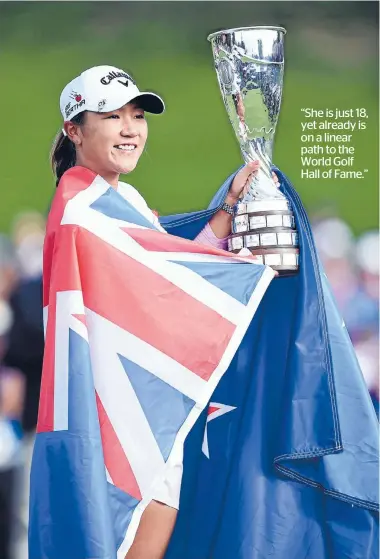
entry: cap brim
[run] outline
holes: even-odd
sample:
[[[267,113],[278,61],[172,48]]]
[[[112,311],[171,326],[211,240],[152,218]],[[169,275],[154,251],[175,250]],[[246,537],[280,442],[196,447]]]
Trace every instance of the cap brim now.
[[[136,100],[142,109],[147,112],[154,114],[159,114],[163,113],[165,109],[165,105],[162,99],[157,95],[151,92],[142,92],[132,99],[131,98],[131,102]]]

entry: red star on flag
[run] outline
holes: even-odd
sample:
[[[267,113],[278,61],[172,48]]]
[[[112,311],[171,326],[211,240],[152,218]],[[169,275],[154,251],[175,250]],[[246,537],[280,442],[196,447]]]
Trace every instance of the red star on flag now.
[[[202,447],[202,451],[208,459],[210,458],[209,453],[208,441],[207,428],[208,423],[213,420],[227,413],[236,409],[236,407],[214,402],[210,402],[208,410],[208,414],[205,429],[203,442]]]

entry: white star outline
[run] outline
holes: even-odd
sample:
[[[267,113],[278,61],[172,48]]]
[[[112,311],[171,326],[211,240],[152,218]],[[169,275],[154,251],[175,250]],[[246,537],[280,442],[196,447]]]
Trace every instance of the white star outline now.
[[[205,427],[204,436],[202,447],[202,451],[208,459],[210,459],[208,442],[207,425],[209,422],[219,417],[236,409],[236,407],[214,402],[210,402],[208,410],[208,414]],[[218,408],[216,409],[210,412],[210,408]]]

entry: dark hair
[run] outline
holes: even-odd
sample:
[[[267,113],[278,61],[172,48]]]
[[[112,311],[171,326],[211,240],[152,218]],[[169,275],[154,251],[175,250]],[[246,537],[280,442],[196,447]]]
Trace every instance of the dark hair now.
[[[60,131],[55,139],[52,147],[50,159],[53,172],[56,178],[56,186],[57,186],[63,174],[70,168],[76,165],[76,151],[75,146],[71,140]],[[76,124],[80,125],[84,123],[85,111],[73,117],[71,121]]]

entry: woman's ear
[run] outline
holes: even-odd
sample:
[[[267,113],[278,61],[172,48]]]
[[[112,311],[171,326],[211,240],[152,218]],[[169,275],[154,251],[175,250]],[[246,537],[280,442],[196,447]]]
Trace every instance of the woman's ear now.
[[[71,121],[65,121],[64,124],[64,129],[68,138],[75,144],[73,145],[79,146],[82,142],[82,136],[80,132],[80,126]]]

